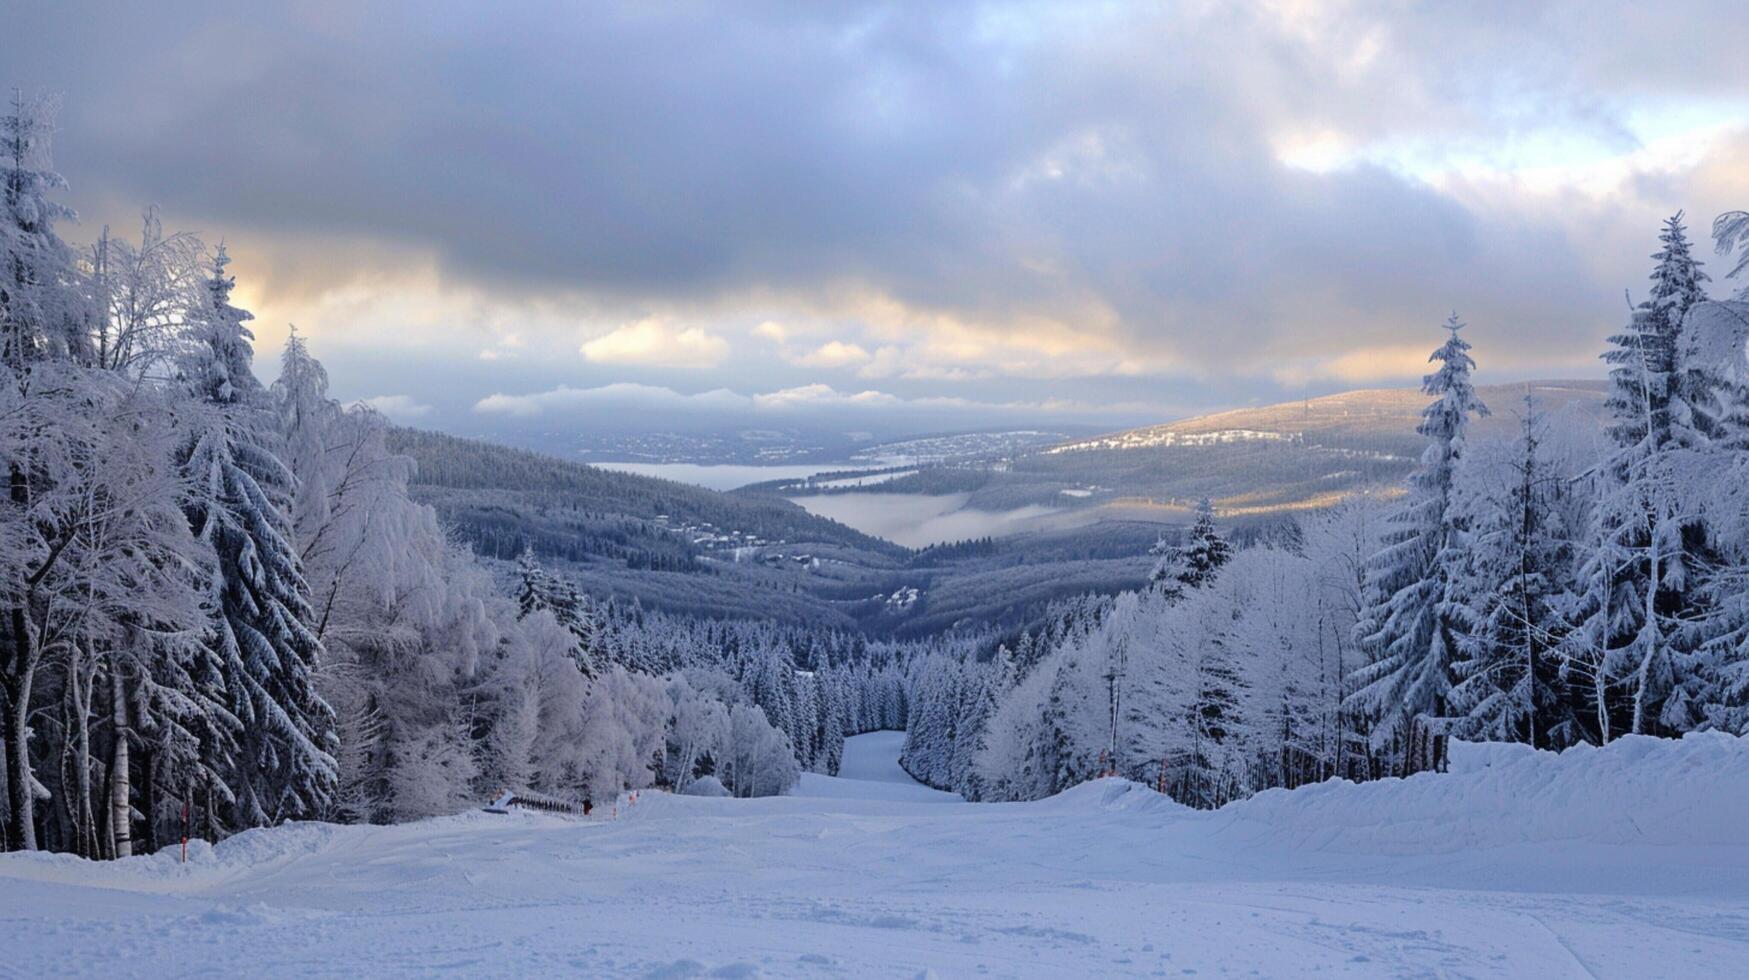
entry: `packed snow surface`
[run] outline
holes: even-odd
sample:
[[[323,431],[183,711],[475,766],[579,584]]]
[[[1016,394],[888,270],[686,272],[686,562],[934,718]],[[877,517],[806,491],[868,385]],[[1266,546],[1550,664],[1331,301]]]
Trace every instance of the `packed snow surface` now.
[[[969,804],[910,782],[894,762],[903,736],[879,732],[847,743],[842,778],[807,775],[793,796],[755,801],[646,794],[611,820],[476,812],[390,828],[304,824],[242,834],[177,864],[174,851],[107,864],[42,854],[0,856],[0,971],[26,976],[534,974],[658,976],[1079,976],[1134,975],[1653,977],[1749,976],[1749,741],[1713,734],[1666,742],[1640,738],[1560,754],[1464,747],[1449,774],[1271,792],[1213,813],[1192,812],[1124,780],[1099,780],[1037,804]]]

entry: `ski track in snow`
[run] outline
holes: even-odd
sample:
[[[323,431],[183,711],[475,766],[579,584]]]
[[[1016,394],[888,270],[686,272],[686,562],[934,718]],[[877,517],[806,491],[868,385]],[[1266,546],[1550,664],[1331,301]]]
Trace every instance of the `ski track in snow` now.
[[[847,742],[843,777],[806,776],[793,796],[753,801],[646,795],[616,821],[473,813],[386,828],[304,824],[243,834],[178,866],[173,852],[109,864],[41,854],[0,856],[0,969],[21,976],[379,975],[838,976],[1322,976],[1723,977],[1749,974],[1749,750],[1722,736],[1592,755],[1597,770],[1632,774],[1655,764],[1695,783],[1665,781],[1644,843],[1614,822],[1578,820],[1568,840],[1537,830],[1539,805],[1582,806],[1615,785],[1630,799],[1652,790],[1626,777],[1599,790],[1551,762],[1518,755],[1486,771],[1276,793],[1211,814],[1190,812],[1122,780],[1097,781],[1038,804],[971,804],[912,782],[894,762],[903,735],[879,732]],[[1447,811],[1456,832],[1411,849],[1417,834],[1442,831],[1414,814],[1414,801]],[[1718,813],[1693,819],[1688,790],[1716,799]]]

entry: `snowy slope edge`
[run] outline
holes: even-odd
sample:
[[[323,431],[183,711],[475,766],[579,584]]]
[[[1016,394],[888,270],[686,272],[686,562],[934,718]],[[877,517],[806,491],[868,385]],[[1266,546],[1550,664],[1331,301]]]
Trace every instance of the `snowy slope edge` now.
[[[1288,790],[1275,788],[1205,815],[1219,835],[1245,836],[1252,845],[1355,854],[1419,854],[1556,842],[1635,845],[1749,846],[1749,738],[1708,731],[1673,740],[1627,735],[1602,748],[1584,745],[1559,753],[1540,751],[1493,751],[1498,746],[1465,746],[1453,771],[1360,783],[1338,780]],[[1194,812],[1138,784],[1120,779],[1100,779],[1078,786],[1044,802],[1053,809],[1099,809],[1194,820]]]

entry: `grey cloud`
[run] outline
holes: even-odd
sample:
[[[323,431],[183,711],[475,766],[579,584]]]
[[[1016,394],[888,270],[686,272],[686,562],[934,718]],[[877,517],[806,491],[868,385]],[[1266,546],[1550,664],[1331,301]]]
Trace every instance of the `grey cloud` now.
[[[1624,145],[1623,102],[1639,96],[1736,99],[1744,89],[1740,18],[1724,3],[1648,17],[1632,4],[1350,5],[1303,23],[1265,6],[830,4],[299,3],[130,5],[73,0],[9,15],[0,55],[18,83],[66,91],[62,158],[79,194],[163,203],[172,216],[296,237],[370,239],[434,249],[449,274],[509,290],[568,290],[637,303],[765,291],[817,299],[848,283],[983,323],[1024,313],[1088,323],[1110,310],[1119,337],[1207,366],[1427,337],[1447,307],[1464,308],[1482,345],[1510,338],[1534,360],[1594,341],[1618,315],[1620,287],[1637,284],[1654,232],[1581,200],[1555,214],[1516,212],[1510,199],[1481,208],[1377,165],[1318,175],[1281,166],[1269,141],[1285,126],[1336,127],[1363,137],[1469,138],[1558,126]],[[1634,206],[1714,208],[1744,201],[1672,201],[1684,187],[1641,186]]]

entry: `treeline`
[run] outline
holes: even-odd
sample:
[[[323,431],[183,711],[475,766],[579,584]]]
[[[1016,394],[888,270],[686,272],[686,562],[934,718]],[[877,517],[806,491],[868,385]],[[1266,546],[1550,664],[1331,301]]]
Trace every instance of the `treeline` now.
[[[674,615],[581,594],[565,577],[547,572],[531,552],[518,561],[517,599],[524,613],[545,610],[575,638],[575,654],[584,673],[593,675],[601,664],[614,664],[640,675],[685,676],[693,687],[710,693],[730,707],[741,703],[757,709],[786,740],[787,750],[804,770],[836,773],[845,736],[883,729],[903,730],[907,721],[908,663],[939,656],[962,656],[977,646],[977,639],[956,637],[909,644],[872,641],[858,634],[764,621],[708,619]],[[696,764],[673,772],[679,784],[714,772],[712,753],[692,753]],[[674,766],[671,752],[664,765]]]
[[[414,487],[414,498],[433,507],[445,525],[483,557],[512,562],[530,548],[545,556],[570,563],[611,562],[629,569],[687,574],[713,574],[712,565],[701,561],[686,538],[642,519],[611,513],[595,514],[560,505],[526,504],[505,499],[485,500],[476,491],[457,491],[436,487]]]
[[[1635,734],[1673,736],[1700,729],[1749,729],[1749,376],[1744,363],[1749,301],[1711,301],[1678,214],[1662,230],[1649,292],[1603,356],[1610,369],[1607,434],[1556,424],[1527,396],[1514,439],[1476,440],[1470,423],[1488,412],[1471,385],[1473,362],[1454,315],[1425,384],[1424,452],[1401,498],[1360,496],[1234,552],[1206,506],[1183,544],[1167,548],[1151,587],[1119,596],[1064,626],[1043,654],[1004,647],[991,659],[939,657],[917,665],[905,762],[921,778],[980,799],[1036,799],[1102,773],[1117,773],[1155,785],[1191,806],[1212,807],[1256,791],[1336,777],[1374,778],[1442,767],[1448,738],[1512,741],[1552,749]],[[1713,226],[1719,250],[1749,258],[1749,214],[1732,213]]]
[[[928,545],[918,550],[912,558],[911,565],[918,567],[928,567],[941,563],[971,558],[988,557],[997,553],[996,540],[990,536]]]

